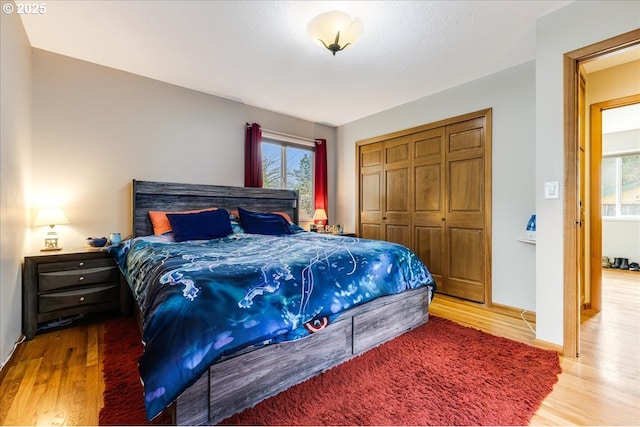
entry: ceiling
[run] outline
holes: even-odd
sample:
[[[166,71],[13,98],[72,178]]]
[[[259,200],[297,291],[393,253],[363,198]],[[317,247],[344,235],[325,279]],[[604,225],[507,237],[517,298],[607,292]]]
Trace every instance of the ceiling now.
[[[30,43],[34,47],[121,70],[310,121],[338,126],[535,59],[535,23],[538,18],[566,5],[572,1],[250,1],[188,1],[184,0],[108,1],[47,1],[46,14],[21,16]],[[362,19],[365,33],[360,41],[334,56],[315,44],[306,34],[307,22],[317,15],[333,8]]]

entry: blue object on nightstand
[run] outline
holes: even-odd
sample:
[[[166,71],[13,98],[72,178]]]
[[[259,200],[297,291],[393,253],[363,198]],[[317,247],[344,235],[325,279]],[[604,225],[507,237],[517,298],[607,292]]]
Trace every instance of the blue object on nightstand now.
[[[105,237],[95,238],[91,237],[87,239],[87,243],[89,246],[98,248],[103,247],[106,245],[108,239]]]

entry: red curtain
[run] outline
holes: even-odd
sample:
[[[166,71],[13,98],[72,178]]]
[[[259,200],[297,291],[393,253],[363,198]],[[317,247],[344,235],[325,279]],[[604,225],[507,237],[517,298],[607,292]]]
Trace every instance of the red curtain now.
[[[315,199],[315,209],[325,209],[328,215],[328,201],[327,168],[327,158],[326,139],[315,139],[315,164],[314,177],[315,185],[314,189]]]
[[[246,123],[245,142],[245,187],[257,187],[261,188],[263,184],[262,157],[261,150],[261,129],[259,124],[255,123],[252,124]]]

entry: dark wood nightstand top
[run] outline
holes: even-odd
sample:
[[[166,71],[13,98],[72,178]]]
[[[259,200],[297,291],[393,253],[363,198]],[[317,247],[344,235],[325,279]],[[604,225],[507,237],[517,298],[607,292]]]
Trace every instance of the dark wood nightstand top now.
[[[87,256],[87,259],[102,258],[111,257],[103,248],[93,248],[88,246],[86,247],[65,248],[61,250],[53,251],[34,251],[25,255],[25,258],[40,258],[45,259],[50,258],[54,261],[60,259],[56,257],[70,258],[69,257],[73,258],[79,254]]]

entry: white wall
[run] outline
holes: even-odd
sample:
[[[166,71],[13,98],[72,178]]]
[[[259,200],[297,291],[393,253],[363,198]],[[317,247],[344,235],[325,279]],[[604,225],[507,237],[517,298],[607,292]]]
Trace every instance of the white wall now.
[[[602,150],[604,155],[609,154],[618,154],[628,152],[635,152],[640,151],[640,129],[634,129],[636,130],[631,130],[608,133],[604,133],[602,136]],[[640,78],[638,77],[637,82],[638,89],[640,90]],[[640,66],[639,68],[639,74],[640,76]],[[639,118],[639,125],[640,123],[640,116]]]
[[[130,184],[132,179],[242,186],[244,182],[244,126],[246,122],[257,122],[264,128],[310,138],[326,138],[328,143],[329,169],[329,187],[335,186],[334,176],[335,129],[217,97],[41,50],[33,49],[33,171],[32,182],[34,207],[47,204],[50,199],[64,208],[70,223],[60,227],[61,239],[65,248],[81,247],[88,236],[105,236],[112,232],[120,232],[124,236],[130,235]],[[33,232],[32,250],[41,247],[45,230],[41,228]]]
[[[611,258],[627,258],[631,262],[640,262],[640,221],[637,217],[631,218],[610,218],[604,217],[602,223],[602,254]],[[637,152],[640,151],[640,129],[608,134],[604,134],[602,139],[603,149],[603,153],[611,152],[614,153],[626,152],[632,150]],[[637,61],[637,73],[635,78],[627,80],[633,84],[629,86],[635,86],[635,93],[640,93],[640,72],[640,61]]]
[[[573,3],[539,19],[536,28],[536,109],[535,143],[536,147],[535,188],[537,223],[536,269],[536,285],[537,339],[562,346],[563,340],[563,287],[564,261],[563,246],[564,224],[563,188],[564,180],[564,139],[563,58],[564,54],[609,38],[640,28],[640,2],[630,1],[585,1]],[[544,199],[544,182],[557,181],[560,185],[560,199]]]
[[[535,210],[534,185],[535,127],[535,63],[529,62],[502,72],[453,88],[348,124],[338,128],[337,180],[340,184],[337,190],[337,221],[345,224],[345,230],[355,230],[356,188],[356,174],[355,143],[360,140],[480,110],[489,107],[493,108],[492,158],[493,179],[492,204],[493,236],[492,269],[493,302],[514,307],[535,309],[535,247],[515,240],[524,236],[526,224],[530,216]]]
[[[605,219],[602,225],[603,234],[602,249],[603,256],[608,256],[613,263],[614,258],[626,258],[631,262],[640,262],[640,221]],[[640,282],[640,273],[637,278]]]
[[[31,49],[19,18],[16,14],[1,13],[0,18],[0,37],[2,57],[0,64],[0,240],[0,367],[6,362],[15,343],[21,333],[21,262],[27,241],[29,217],[28,204],[28,194],[30,174],[30,148],[31,144],[30,121],[31,97]]]

